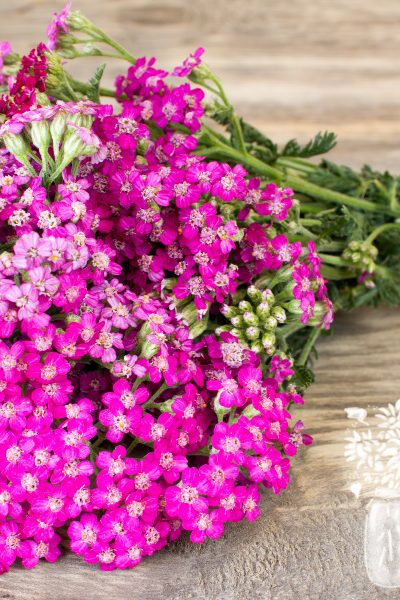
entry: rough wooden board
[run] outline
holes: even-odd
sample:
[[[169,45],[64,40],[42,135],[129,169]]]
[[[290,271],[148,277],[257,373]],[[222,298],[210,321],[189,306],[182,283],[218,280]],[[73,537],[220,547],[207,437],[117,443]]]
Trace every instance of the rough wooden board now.
[[[65,557],[56,565],[44,565],[30,572],[17,568],[0,579],[0,600],[59,600],[96,599],[131,600],[232,599],[253,600],[374,600],[400,598],[400,592],[377,589],[367,580],[362,557],[366,498],[358,501],[348,490],[352,470],[344,460],[344,439],[349,423],[343,409],[348,406],[383,405],[400,397],[400,343],[399,339],[400,315],[398,311],[379,310],[338,317],[335,336],[321,342],[316,384],[310,390],[305,407],[298,412],[316,442],[294,462],[294,481],[289,489],[278,497],[265,493],[262,518],[255,524],[241,524],[229,527],[222,540],[197,547],[182,541],[144,562],[134,572],[105,574],[73,557]],[[280,2],[269,0],[199,0],[195,3],[182,0],[76,0],[75,5],[139,55],[156,54],[165,67],[174,65],[198,44],[207,47],[207,61],[219,72],[231,97],[245,116],[282,142],[291,137],[309,138],[316,130],[333,128],[340,134],[341,144],[334,152],[337,159],[357,165],[370,160],[376,167],[397,169],[400,156],[398,109],[400,101],[400,70],[398,66],[400,5],[397,0],[337,0],[332,4],[325,0]],[[17,50],[27,49],[42,37],[50,12],[62,6],[62,1],[0,0],[0,39],[9,38]],[[79,66],[77,72],[86,77],[94,70],[94,63]],[[121,66],[116,64],[107,73],[109,83]]]

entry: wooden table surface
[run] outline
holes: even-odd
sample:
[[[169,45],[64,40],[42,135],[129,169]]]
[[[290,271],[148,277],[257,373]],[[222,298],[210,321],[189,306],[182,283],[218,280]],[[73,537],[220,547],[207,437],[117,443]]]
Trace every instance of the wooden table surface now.
[[[367,497],[356,498],[349,488],[355,472],[344,457],[346,435],[351,425],[343,408],[381,406],[400,398],[400,314],[399,310],[365,310],[337,317],[334,337],[321,340],[316,383],[308,392],[305,406],[298,412],[316,441],[294,461],[292,486],[278,497],[265,492],[260,520],[255,524],[244,523],[229,527],[221,540],[196,547],[183,540],[144,562],[133,571],[105,574],[68,555],[56,565],[45,564],[29,572],[16,568],[0,579],[0,600],[93,600],[97,599],[128,600],[234,599],[249,600],[374,600],[400,598],[400,591],[376,587],[368,580],[363,561],[363,542]],[[400,3],[396,0],[292,0],[286,3],[269,0],[95,0],[76,0],[75,5],[138,55],[158,55],[161,66],[172,67],[199,44],[207,48],[206,61],[220,74],[228,93],[242,114],[280,142],[294,136],[306,140],[318,130],[334,129],[341,140],[331,157],[356,166],[370,161],[375,167],[397,170],[400,157],[400,71],[398,58],[400,49]],[[50,12],[63,6],[58,0],[2,0],[0,8],[0,39],[9,39],[18,52],[43,39]],[[85,77],[93,71],[95,62],[75,67]],[[110,82],[121,66],[115,63],[106,74]]]

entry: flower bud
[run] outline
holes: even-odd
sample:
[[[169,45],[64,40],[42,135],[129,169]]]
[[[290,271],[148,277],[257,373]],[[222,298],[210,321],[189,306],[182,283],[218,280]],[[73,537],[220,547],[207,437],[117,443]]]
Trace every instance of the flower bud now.
[[[272,332],[267,332],[263,334],[261,342],[265,350],[269,353],[270,350],[274,350],[275,349],[276,337]]]
[[[243,314],[243,318],[244,322],[248,325],[255,326],[259,324],[259,320],[258,316],[251,311],[247,311]]]
[[[302,308],[301,308],[299,300],[293,299],[286,305],[289,313],[297,315],[301,315],[303,312]]]
[[[160,410],[160,412],[168,412],[172,414],[174,414],[172,407],[172,404],[175,402],[176,398],[177,397],[174,397],[170,399],[163,402],[158,405],[158,410]]]
[[[240,312],[244,313],[247,311],[251,312],[253,311],[253,307],[250,302],[246,301],[247,300],[243,300],[239,302],[238,309],[239,307]]]
[[[239,328],[243,326],[244,324],[244,320],[242,316],[241,315],[237,315],[237,316],[231,318],[230,321],[232,325],[236,328]]]
[[[264,325],[266,329],[273,330],[277,328],[278,323],[275,317],[271,316],[268,316],[263,322]]]
[[[189,326],[196,322],[197,320],[197,316],[198,316],[196,307],[193,302],[192,302],[187,305],[180,311],[180,315],[183,319]]]
[[[270,306],[273,305],[275,298],[273,292],[269,289],[268,288],[262,291],[262,299],[263,301],[267,301]]]
[[[224,416],[230,413],[230,408],[223,407],[220,403],[219,398],[220,394],[219,392],[214,402],[214,410],[217,416],[219,422],[223,420]]]
[[[53,142],[53,147],[58,149],[62,139],[66,130],[67,118],[67,113],[63,110],[59,110],[54,117],[50,125],[50,132]]]
[[[278,306],[274,306],[271,312],[271,315],[276,319],[278,323],[284,323],[286,320],[286,314],[285,310],[282,307]]]
[[[250,349],[257,354],[261,354],[264,350],[264,348],[261,342],[260,341],[256,341],[251,344]]]
[[[349,243],[348,248],[353,251],[359,250],[361,245],[360,241],[354,240]]]
[[[221,309],[221,313],[228,319],[231,319],[239,314],[239,310],[234,306],[230,306],[226,304],[224,304]]]
[[[149,323],[148,322],[144,322],[142,326],[138,333],[138,339],[141,340],[146,340],[148,335],[152,334],[151,333],[151,328]]]
[[[262,321],[270,315],[270,308],[268,302],[264,301],[263,301],[257,306],[256,310],[256,314]]]
[[[81,318],[80,316],[73,313],[68,313],[65,320],[66,324],[69,324],[73,322],[80,322]]]
[[[242,330],[234,328],[230,330],[230,333],[236,337],[240,340],[243,338],[243,334]]]
[[[262,292],[254,285],[253,285],[248,288],[247,293],[251,301],[257,304],[261,302],[263,298]]]
[[[47,120],[43,120],[41,121],[35,121],[31,123],[30,130],[30,136],[34,145],[38,148],[43,160],[43,155],[47,153],[51,140],[50,128]]]
[[[31,173],[32,167],[27,157],[27,154],[30,150],[29,145],[22,134],[6,133],[8,134],[4,134],[3,139],[5,145],[8,151],[21,163],[28,168]]]
[[[246,328],[245,333],[246,337],[251,341],[254,341],[258,339],[261,333],[261,330],[257,327],[253,326]]]
[[[218,336],[225,332],[229,332],[231,333],[233,331],[231,327],[228,325],[224,326],[221,326],[217,328],[216,328],[215,332]]]
[[[154,356],[158,351],[159,350],[159,346],[150,342],[147,339],[142,345],[140,356],[140,357],[148,360]]]
[[[260,416],[261,413],[256,409],[255,408],[253,404],[249,404],[243,411],[241,414],[243,416],[249,419],[250,419],[256,416]]]
[[[204,319],[199,320],[195,321],[192,325],[191,324],[189,329],[191,338],[194,339],[198,337],[202,334],[204,333],[208,326],[208,319],[206,318]]]

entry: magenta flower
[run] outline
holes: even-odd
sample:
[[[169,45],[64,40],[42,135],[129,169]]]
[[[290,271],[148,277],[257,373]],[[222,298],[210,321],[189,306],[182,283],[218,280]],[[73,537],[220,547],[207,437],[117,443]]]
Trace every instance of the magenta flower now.
[[[33,318],[39,306],[38,295],[37,289],[30,283],[24,283],[20,286],[16,285],[10,288],[5,294],[6,299],[14,303],[17,310],[18,318],[20,320]]]
[[[219,197],[223,201],[230,201],[234,199],[243,199],[246,193],[245,177],[247,174],[242,166],[238,165],[232,168],[226,164],[222,164],[219,176],[212,188],[212,194]]]
[[[228,456],[221,453],[210,456],[207,464],[200,467],[200,472],[205,475],[208,481],[208,492],[211,497],[220,497],[223,490],[227,489],[229,483],[234,481],[237,477],[239,472],[238,467],[231,462]]]
[[[214,540],[219,538],[222,534],[224,530],[224,526],[222,520],[221,515],[218,511],[214,510],[210,512],[202,512],[194,515],[190,518],[183,521],[183,527],[191,532],[190,535],[190,540],[195,543],[202,543],[208,537]]]
[[[21,533],[19,528],[15,521],[10,521],[2,524],[0,527],[0,562],[2,570],[7,571],[9,568],[15,561],[17,557],[22,557],[24,553],[21,538]]]
[[[56,533],[52,538],[47,541],[34,541],[30,540],[23,542],[21,555],[22,559],[22,563],[25,568],[33,568],[38,564],[40,559],[44,559],[48,562],[56,562],[58,559],[61,553],[59,546],[61,539]]]
[[[214,429],[214,433],[212,437],[212,447],[221,451],[232,461],[238,464],[242,464],[245,459],[245,454],[243,450],[244,445],[249,439],[249,434],[247,430],[237,424],[232,425],[230,426],[223,422],[216,424]]]
[[[68,535],[70,539],[71,549],[79,555],[84,555],[90,548],[96,544],[100,529],[100,525],[96,516],[92,514],[84,514],[79,521],[72,521],[69,526],[68,531]]]
[[[41,363],[38,355],[27,355],[25,358],[28,364],[27,374],[34,380],[42,384],[49,384],[63,380],[65,376],[70,370],[70,365],[68,361],[59,354],[55,352],[48,352]]]
[[[166,504],[166,510],[167,514],[173,517],[179,516],[185,519],[191,519],[197,513],[206,511],[208,507],[207,499],[202,495],[206,494],[208,485],[204,475],[199,472],[196,468],[188,468],[182,474],[182,487],[171,486],[167,489],[165,494]]]
[[[72,2],[68,1],[62,10],[58,13],[54,13],[52,20],[48,27],[47,31],[48,39],[48,46],[50,50],[55,50],[57,46],[58,39],[61,32],[68,33],[67,18],[71,9],[71,3]]]
[[[203,48],[199,47],[192,53],[183,62],[181,66],[175,67],[171,74],[171,75],[179,77],[187,77],[192,71],[196,67],[201,63],[201,58],[204,52]]]
[[[125,434],[130,433],[135,434],[140,423],[142,412],[141,408],[138,405],[133,408],[124,410],[124,408],[114,404],[108,409],[100,411],[99,418],[100,422],[107,427],[106,438],[115,443],[121,442]]]
[[[278,187],[273,183],[269,183],[264,189],[261,194],[261,202],[256,205],[256,211],[262,215],[270,215],[278,221],[282,221],[286,219],[289,211],[293,204],[292,197],[294,192],[289,188],[282,189]]]

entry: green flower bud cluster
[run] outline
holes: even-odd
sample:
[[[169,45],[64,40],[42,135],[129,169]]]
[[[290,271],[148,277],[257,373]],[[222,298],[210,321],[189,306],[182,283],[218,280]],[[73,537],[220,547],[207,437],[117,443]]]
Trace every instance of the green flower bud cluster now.
[[[275,303],[275,297],[271,290],[267,289],[262,291],[253,285],[248,288],[247,293],[247,298],[240,301],[237,306],[230,306],[224,305],[222,312],[226,318],[230,321],[230,325],[219,328],[222,331],[228,331],[237,337],[245,346],[258,353],[266,352],[269,356],[275,352],[276,344],[276,338],[275,331],[278,325],[286,321],[286,311],[279,305]]]
[[[343,259],[351,263],[355,267],[363,271],[374,272],[376,266],[375,261],[378,254],[378,249],[369,242],[352,240],[342,254]]]

